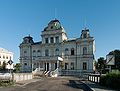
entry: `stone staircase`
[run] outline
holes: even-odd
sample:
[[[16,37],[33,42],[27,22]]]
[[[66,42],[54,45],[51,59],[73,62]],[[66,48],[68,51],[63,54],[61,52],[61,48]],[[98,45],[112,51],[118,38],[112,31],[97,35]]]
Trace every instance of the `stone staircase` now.
[[[41,71],[37,69],[39,68],[37,68],[32,72],[34,77],[34,78],[43,77],[57,77],[59,74],[58,68],[53,71]]]

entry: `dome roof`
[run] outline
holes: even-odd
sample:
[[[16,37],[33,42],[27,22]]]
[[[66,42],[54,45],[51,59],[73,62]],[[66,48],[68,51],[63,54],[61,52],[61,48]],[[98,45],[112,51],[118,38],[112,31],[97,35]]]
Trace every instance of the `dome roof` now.
[[[50,24],[55,23],[57,22],[60,23],[59,20],[55,19],[56,20],[52,20],[48,23]]]
[[[55,30],[62,29],[61,25],[59,21],[60,20],[54,19],[56,20],[51,20],[48,24],[48,26],[44,28],[44,31],[49,30]]]

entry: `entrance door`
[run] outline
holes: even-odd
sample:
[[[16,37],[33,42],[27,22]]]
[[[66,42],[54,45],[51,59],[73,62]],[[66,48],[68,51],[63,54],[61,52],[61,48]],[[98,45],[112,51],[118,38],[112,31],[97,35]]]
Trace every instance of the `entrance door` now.
[[[49,71],[49,63],[47,63],[47,71]]]
[[[44,63],[44,69],[46,72],[46,63]]]
[[[68,63],[65,63],[65,70],[69,69],[68,68]]]

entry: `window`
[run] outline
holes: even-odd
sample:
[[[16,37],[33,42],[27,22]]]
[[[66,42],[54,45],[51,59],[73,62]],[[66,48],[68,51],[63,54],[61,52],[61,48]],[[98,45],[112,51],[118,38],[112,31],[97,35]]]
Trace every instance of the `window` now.
[[[75,63],[71,62],[71,70],[74,70],[74,64]]]
[[[40,51],[41,50],[36,51],[39,53]]]
[[[27,53],[27,51],[24,51],[24,53]]]
[[[33,51],[33,57],[37,56],[36,55],[36,51],[34,49]]]
[[[27,51],[25,50],[24,49],[23,54],[26,58],[27,54]]]
[[[56,43],[59,43],[59,37],[57,37],[59,36],[55,37]]]
[[[65,70],[69,69],[68,68],[68,63],[65,63]]]
[[[5,59],[5,56],[3,54],[3,59]]]
[[[1,59],[1,54],[0,57]]]
[[[45,51],[45,56],[49,56],[49,50],[47,48]]]
[[[54,38],[52,36],[50,39],[50,43],[54,43]]]
[[[48,40],[48,38],[45,38],[45,43],[49,43]]]
[[[41,51],[39,49],[37,52],[37,56],[40,57],[41,55]]]
[[[83,38],[87,38],[87,34],[83,34]]]
[[[36,63],[33,64],[36,65]]]
[[[8,56],[6,56],[6,59],[8,59]]]
[[[57,49],[55,51],[57,57],[59,54],[59,49]]]
[[[27,63],[24,63],[25,66],[27,66]]]
[[[69,51],[67,47],[65,50],[65,55],[68,55],[68,51]]]
[[[74,48],[72,48],[71,51],[71,55],[74,55]]]
[[[37,51],[33,50],[33,54],[34,53]]]
[[[87,63],[85,62],[83,62],[83,70],[87,70]]]
[[[87,48],[85,47],[83,47],[83,54],[87,54]]]

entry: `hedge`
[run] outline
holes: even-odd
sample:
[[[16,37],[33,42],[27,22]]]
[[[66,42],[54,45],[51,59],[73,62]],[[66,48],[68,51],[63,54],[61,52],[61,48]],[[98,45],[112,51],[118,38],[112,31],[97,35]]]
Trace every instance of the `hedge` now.
[[[115,89],[120,89],[120,73],[108,73],[110,74],[106,74],[106,76],[101,76],[100,79],[100,83],[99,84],[103,86],[104,86]]]

